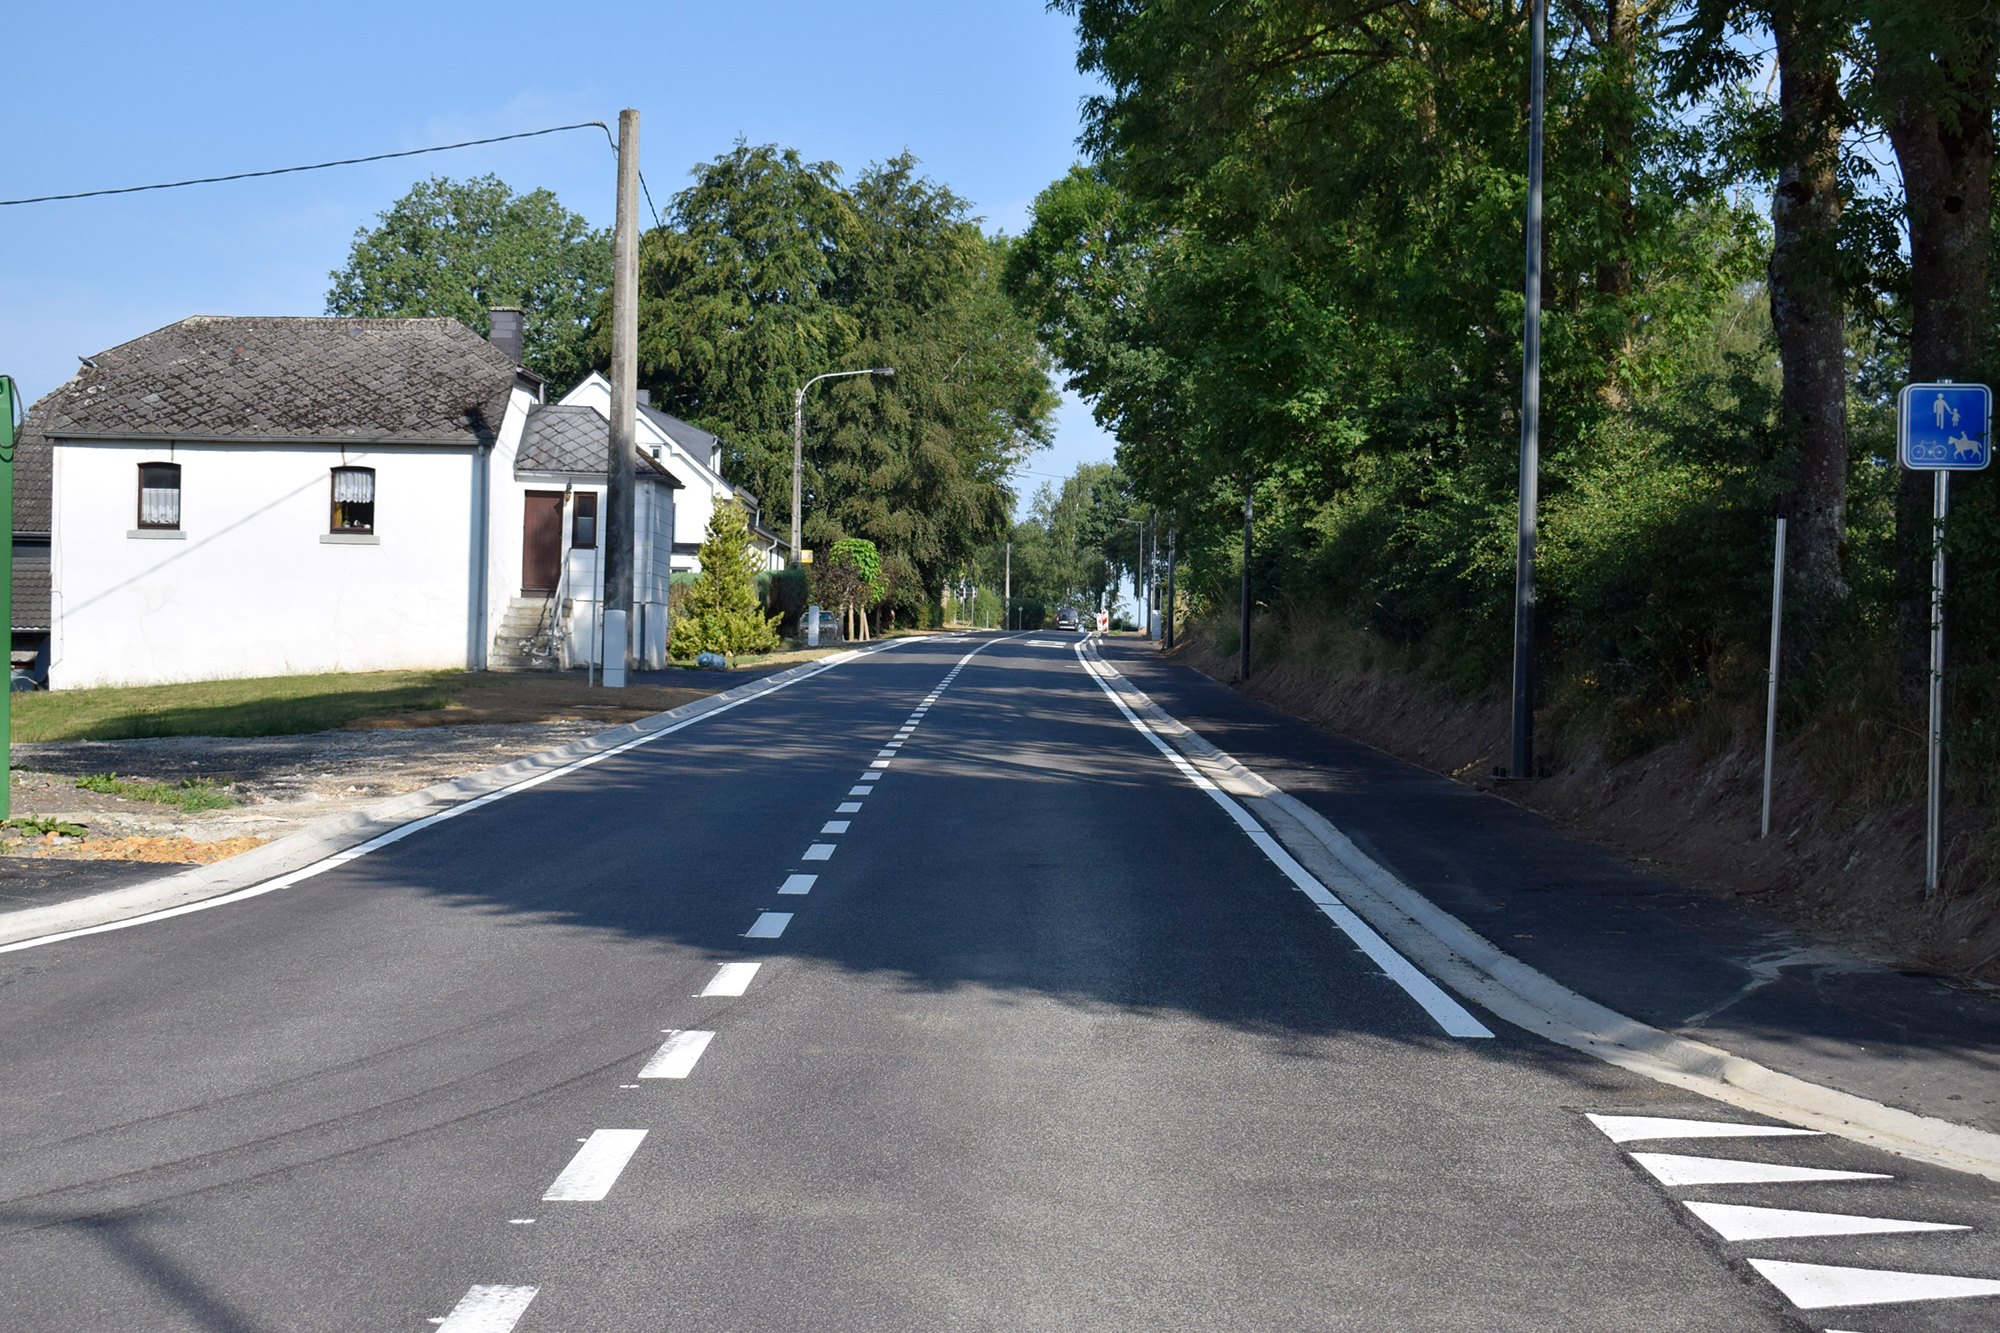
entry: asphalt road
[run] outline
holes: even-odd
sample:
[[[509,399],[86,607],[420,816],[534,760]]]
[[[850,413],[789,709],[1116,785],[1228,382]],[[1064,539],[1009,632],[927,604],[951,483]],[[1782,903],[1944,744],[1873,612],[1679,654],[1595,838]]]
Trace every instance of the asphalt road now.
[[[1965,1330],[1994,1327],[2000,1302],[1983,1296],[1801,1309],[1796,1263],[2000,1280],[2000,1187],[1817,1136],[1616,1141],[1587,1114],[1743,1123],[1754,1118],[1591,1061],[1476,1013],[1492,1037],[1458,1037],[1318,910],[1227,814],[1136,731],[1078,662],[1072,635],[902,643],[431,828],[286,890],[170,920],[0,955],[0,1327],[11,1331],[516,1330],[1370,1330]],[[1689,1202],[1937,1221],[1966,1230],[1729,1242]],[[1879,1177],[1675,1186],[1674,1164],[1638,1152]]]

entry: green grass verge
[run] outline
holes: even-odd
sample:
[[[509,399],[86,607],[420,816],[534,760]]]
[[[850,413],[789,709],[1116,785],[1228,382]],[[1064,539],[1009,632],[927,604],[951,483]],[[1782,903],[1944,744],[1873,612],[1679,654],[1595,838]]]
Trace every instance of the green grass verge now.
[[[239,803],[212,780],[205,778],[191,778],[175,784],[152,781],[122,781],[113,774],[96,774],[78,780],[76,786],[81,789],[176,806],[188,813],[235,806]]]
[[[337,727],[367,716],[448,707],[450,684],[461,672],[441,670],[287,676],[171,685],[21,693],[11,695],[13,741],[24,742],[88,739],[114,740],[189,735],[250,736],[307,734]]]

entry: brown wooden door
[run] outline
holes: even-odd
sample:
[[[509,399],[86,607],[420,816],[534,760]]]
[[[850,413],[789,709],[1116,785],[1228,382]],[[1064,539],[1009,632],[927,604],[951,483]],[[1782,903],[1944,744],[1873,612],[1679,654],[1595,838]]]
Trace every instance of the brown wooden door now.
[[[525,496],[522,589],[523,596],[547,596],[555,591],[560,580],[564,494],[557,492],[528,491]]]

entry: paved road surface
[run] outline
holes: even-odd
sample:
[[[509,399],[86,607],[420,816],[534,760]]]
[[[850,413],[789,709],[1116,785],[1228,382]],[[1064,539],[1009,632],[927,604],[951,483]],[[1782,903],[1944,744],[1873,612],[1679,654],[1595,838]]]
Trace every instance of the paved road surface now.
[[[1982,1296],[1813,1307],[1886,1289],[1852,1267],[2000,1282],[2000,1187],[1817,1136],[1690,1138],[1691,1128],[1587,1117],[1754,1119],[1552,1046],[1442,997],[1428,1006],[1312,904],[1234,821],[1130,724],[1080,664],[1072,635],[905,642],[419,833],[284,891],[166,921],[0,955],[0,1328],[143,1331],[927,1330],[1973,1330],[2000,1324],[2000,1300]],[[1776,1217],[1750,1208],[1924,1220],[1965,1230],[1725,1241]],[[1864,1176],[1687,1185],[1688,1157]]]

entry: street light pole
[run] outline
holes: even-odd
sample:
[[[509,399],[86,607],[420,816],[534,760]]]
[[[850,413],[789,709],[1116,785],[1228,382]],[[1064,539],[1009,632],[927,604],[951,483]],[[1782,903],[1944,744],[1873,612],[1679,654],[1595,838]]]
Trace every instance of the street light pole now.
[[[880,375],[894,377],[895,368],[883,367],[822,374],[807,381],[795,392],[794,435],[791,487],[791,537],[792,559],[795,564],[799,561],[802,549],[802,475],[803,407],[807,391],[815,384],[822,380],[857,375]]]
[[[1533,776],[1533,652],[1539,456],[1539,395],[1543,245],[1543,146],[1545,91],[1544,68],[1547,0],[1534,0],[1531,24],[1531,84],[1521,439],[1520,443],[1511,753],[1508,777],[1524,780]]]

